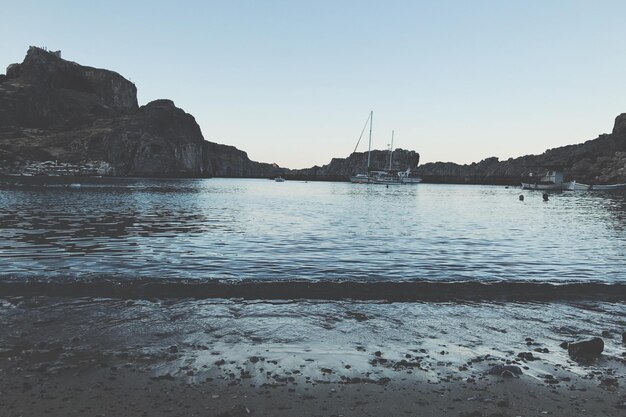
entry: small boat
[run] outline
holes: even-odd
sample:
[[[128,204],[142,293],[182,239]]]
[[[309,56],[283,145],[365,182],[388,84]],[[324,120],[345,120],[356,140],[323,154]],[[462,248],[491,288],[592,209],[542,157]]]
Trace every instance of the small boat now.
[[[522,183],[522,189],[537,190],[551,190],[555,191],[562,190],[570,190],[572,191],[576,189],[576,181],[572,181],[566,182],[563,181],[563,173],[559,171],[548,171],[538,182],[532,183]]]
[[[588,189],[588,190],[593,191],[606,191],[619,190],[626,189],[626,183],[622,183],[624,184],[619,184],[597,185],[590,185]]]
[[[592,185],[575,182],[573,190],[578,191],[606,191],[621,190],[626,189],[626,183],[620,184],[600,184]]]
[[[277,177],[274,179],[276,183],[277,182],[283,182],[286,180],[280,176],[278,177]]]

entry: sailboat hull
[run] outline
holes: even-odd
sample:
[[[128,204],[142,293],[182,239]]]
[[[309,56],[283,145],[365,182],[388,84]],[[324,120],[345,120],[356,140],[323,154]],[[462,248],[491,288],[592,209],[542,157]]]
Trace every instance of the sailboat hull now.
[[[418,177],[413,178],[409,177],[404,177],[406,178],[401,178],[401,182],[404,184],[417,184],[422,182],[423,181],[422,178]]]
[[[352,176],[349,178],[352,183],[357,183],[361,184],[365,183],[369,183],[369,178],[367,175],[363,174],[357,174],[359,175]]]

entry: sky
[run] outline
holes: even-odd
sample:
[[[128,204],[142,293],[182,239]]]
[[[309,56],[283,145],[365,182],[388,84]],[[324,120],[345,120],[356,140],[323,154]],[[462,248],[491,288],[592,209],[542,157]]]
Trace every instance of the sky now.
[[[440,161],[471,163],[492,156],[506,159],[587,140],[611,131],[615,117],[626,110],[625,1],[530,0],[404,1],[300,0],[146,1],[25,1],[2,4],[3,23],[0,27],[0,68],[22,61],[30,44],[61,51],[65,59],[118,72],[137,84],[139,105],[165,97],[195,117],[206,140],[233,145],[247,152],[251,159],[296,169],[329,163],[332,157],[346,157],[352,152],[371,109],[374,113],[372,147],[386,150],[395,129],[394,147],[419,151],[422,163]],[[361,141],[359,151],[367,151],[367,140]]]

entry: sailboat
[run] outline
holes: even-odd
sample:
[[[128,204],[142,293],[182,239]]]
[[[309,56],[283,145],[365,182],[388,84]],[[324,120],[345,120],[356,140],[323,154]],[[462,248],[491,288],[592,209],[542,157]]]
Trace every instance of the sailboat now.
[[[371,151],[372,129],[373,115],[373,111],[370,111],[370,114],[363,129],[355,147],[354,153],[357,149],[369,121],[369,145],[368,150],[367,169],[366,173],[359,173],[349,178],[352,183],[369,183],[370,181],[369,175],[370,163],[371,160],[370,155]]]
[[[405,171],[396,171],[392,170],[393,144],[395,132],[392,130],[389,159],[389,166],[388,170],[370,170],[371,156],[372,120],[373,122],[373,111],[371,111],[368,119],[357,142],[354,153],[356,150],[369,121],[369,141],[367,165],[367,173],[360,173],[350,177],[351,183],[362,183],[383,184],[387,185],[396,184],[416,184],[422,182],[422,178],[412,173],[410,167]]]
[[[350,177],[350,181],[353,183],[360,183],[383,184],[389,185],[390,184],[401,184],[399,177],[392,174],[385,170],[370,170],[371,160],[372,125],[373,123],[373,111],[371,111],[368,119],[356,144],[354,152],[355,153],[369,121],[369,140],[367,164],[367,169],[366,173],[360,173]],[[391,167],[391,154],[390,152],[390,169]],[[392,133],[392,143],[393,141],[393,131]]]
[[[397,184],[401,184],[399,175],[395,175],[392,170],[393,145],[394,135],[394,131],[392,130],[391,144],[389,146],[389,166],[388,170],[370,171],[369,174],[370,179],[370,183],[377,184],[393,185]]]

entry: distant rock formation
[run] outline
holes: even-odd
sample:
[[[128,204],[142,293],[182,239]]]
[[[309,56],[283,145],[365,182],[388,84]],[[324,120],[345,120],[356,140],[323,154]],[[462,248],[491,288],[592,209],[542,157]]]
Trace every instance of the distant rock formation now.
[[[480,162],[467,165],[440,162],[424,164],[416,170],[427,182],[495,184],[518,184],[523,180],[531,180],[530,174],[534,174],[533,178],[549,169],[558,169],[563,171],[566,180],[575,180],[582,183],[595,184],[626,183],[626,113],[617,116],[612,133],[600,135],[598,138],[579,144],[550,149],[539,155],[529,155],[500,161],[495,157],[488,158]]]
[[[523,181],[537,181],[537,175],[542,175],[549,169],[563,170],[566,180],[576,180],[581,183],[596,184],[626,183],[626,112],[617,117],[611,134],[604,134],[595,139],[579,144],[550,149],[539,155],[528,155],[501,161],[496,157],[487,158],[477,163],[462,165],[450,162],[427,163],[418,167],[419,154],[414,151],[396,149],[393,155],[393,169],[405,169],[410,167],[423,177],[424,182],[439,183],[494,184],[518,185]],[[329,164],[305,169],[286,171],[286,178],[314,180],[347,181],[350,176],[365,171],[367,164],[367,153],[353,153],[347,158],[333,158]],[[371,153],[371,169],[386,169],[388,165],[389,152],[376,150]]]
[[[0,76],[0,173],[16,173],[38,161],[94,166],[106,170],[100,174],[122,176],[179,177],[183,176],[198,177],[220,176],[237,177],[273,177],[285,171],[274,164],[258,163],[250,160],[246,153],[233,147],[205,141],[198,125],[193,117],[177,107],[169,100],[157,100],[139,108],[137,101],[135,85],[115,72],[88,67],[61,59],[59,54],[35,47],[30,47],[22,64],[9,65],[6,75]]]
[[[367,168],[367,152],[356,152],[345,158],[333,158],[330,163],[321,167],[315,166],[311,168],[296,170],[289,170],[285,175],[287,179],[321,180],[328,181],[347,181],[349,177],[357,173],[366,172]],[[397,170],[415,169],[418,165],[420,156],[417,152],[398,148],[394,150],[392,160],[392,169]],[[389,151],[373,150],[370,156],[370,169],[375,170],[383,170],[389,168]]]
[[[367,153],[354,153],[346,158],[335,158],[327,165],[297,170],[287,170],[276,165],[251,161],[246,153],[233,147],[205,141],[196,120],[169,100],[158,100],[138,107],[135,85],[115,72],[83,66],[60,58],[60,51],[52,52],[31,46],[22,64],[11,64],[4,75],[0,75],[0,174],[21,173],[27,175],[70,173],[127,176],[172,177],[273,177],[281,175],[289,179],[347,181],[350,175],[366,171]],[[395,149],[393,156],[393,169],[415,168],[426,182],[504,184],[516,184],[548,169],[562,169],[566,178],[589,184],[626,183],[626,113],[618,116],[611,134],[605,134],[587,142],[548,150],[540,155],[531,155],[500,161],[494,157],[467,165],[439,162],[418,166],[420,155],[414,151]],[[371,169],[388,169],[389,151],[371,151]]]

